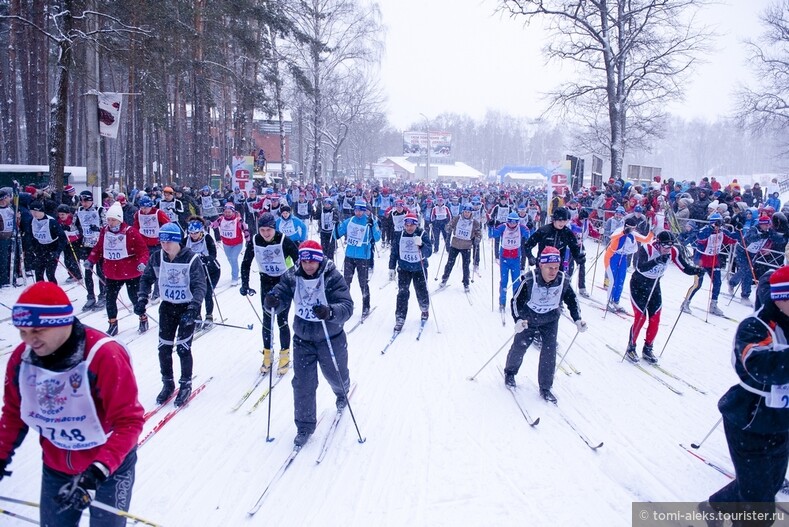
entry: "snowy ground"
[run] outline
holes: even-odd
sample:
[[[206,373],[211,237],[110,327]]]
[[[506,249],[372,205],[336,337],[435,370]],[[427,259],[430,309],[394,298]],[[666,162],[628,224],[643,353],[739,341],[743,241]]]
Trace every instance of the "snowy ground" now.
[[[377,307],[367,322],[349,336],[350,376],[358,385],[351,403],[366,443],[360,445],[349,414],[344,417],[327,457],[319,466],[314,462],[330,420],[335,398],[323,381],[318,390],[318,409],[326,411],[315,435],[252,519],[247,512],[290,452],[294,431],[290,375],[274,390],[271,423],[273,442],[266,443],[266,405],[247,414],[263,385],[237,413],[229,411],[254,380],[261,360],[260,325],[248,302],[229,286],[229,267],[224,263],[218,303],[228,324],[254,324],[253,331],[217,327],[194,344],[196,386],[214,377],[201,394],[140,449],[131,512],[166,526],[285,525],[357,526],[444,525],[557,525],[630,526],[632,501],[700,501],[729,481],[691,456],[678,445],[699,442],[719,418],[716,401],[736,380],[729,360],[736,323],[715,316],[704,322],[709,279],[693,301],[695,316],[682,315],[660,363],[708,393],[703,395],[668,377],[661,377],[684,393],[679,396],[613,354],[606,343],[624,352],[631,320],[607,314],[586,300],[581,312],[590,330],[577,338],[568,356],[581,375],[557,373],[554,386],[560,408],[594,440],[606,444],[596,452],[587,447],[551,406],[538,398],[535,382],[538,352],[530,348],[518,378],[521,401],[541,423],[532,429],[520,414],[500,375],[509,345],[472,381],[467,380],[512,336],[513,324],[508,312],[506,328],[491,307],[491,254],[487,245],[479,278],[471,286],[472,307],[462,291],[459,259],[451,277],[449,289],[434,297],[431,318],[419,343],[415,341],[419,313],[413,293],[406,328],[384,356],[379,353],[391,336],[397,287],[387,283],[388,250],[381,252],[371,279],[372,304]],[[141,403],[149,410],[159,390],[156,325],[143,337],[136,334],[136,316],[121,319],[119,340],[128,342],[139,383]],[[41,451],[32,432],[12,461],[13,476],[0,483],[1,494],[38,502]],[[662,281],[664,308],[655,350],[659,354],[679,313],[681,298],[693,280],[672,266]],[[726,467],[731,467],[722,430],[715,430],[699,452]],[[602,255],[597,270],[587,270],[587,287],[604,303],[606,292],[590,283],[603,284]],[[730,317],[740,320],[751,311],[722,295],[719,304]],[[19,341],[6,313],[0,328],[0,347]],[[562,353],[575,334],[575,326],[562,317],[559,338]],[[87,324],[106,330],[105,313],[79,317]],[[358,319],[362,303],[357,281],[350,287],[357,309],[346,330]],[[66,285],[78,311],[86,293],[78,286]],[[429,289],[434,290],[440,253],[430,258]],[[10,307],[21,290],[3,289],[0,300]],[[35,509],[2,504],[16,513],[37,517]],[[597,256],[598,244],[587,242],[588,261]],[[0,525],[25,525],[0,515]],[[157,415],[147,423],[143,436],[160,419]],[[260,312],[260,297],[254,296],[253,303]],[[622,304],[629,307],[627,286]],[[9,357],[0,357],[3,369]]]

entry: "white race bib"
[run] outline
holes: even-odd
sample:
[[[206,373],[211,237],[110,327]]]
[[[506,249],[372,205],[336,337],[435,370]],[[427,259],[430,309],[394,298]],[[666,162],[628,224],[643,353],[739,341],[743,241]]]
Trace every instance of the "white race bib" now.
[[[140,227],[140,233],[145,237],[159,240],[158,239],[159,231],[160,227],[158,219],[158,212],[153,214],[144,214],[140,212],[138,215],[138,219]]]
[[[367,225],[360,225],[350,221],[347,225],[347,245],[354,247],[360,247],[363,245],[366,231],[367,229]]]
[[[418,263],[422,260],[420,247],[416,246],[415,240],[418,236],[408,236],[402,235],[399,244],[399,257],[404,261],[410,263]]]
[[[125,233],[113,233],[108,230],[105,233],[103,249],[103,257],[105,260],[114,261],[120,260],[129,257],[128,252]]]

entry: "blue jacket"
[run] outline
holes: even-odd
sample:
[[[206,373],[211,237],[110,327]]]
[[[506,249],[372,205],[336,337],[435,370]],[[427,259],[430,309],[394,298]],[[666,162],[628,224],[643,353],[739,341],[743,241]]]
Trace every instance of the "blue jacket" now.
[[[287,236],[290,239],[298,245],[307,239],[308,233],[307,227],[302,220],[292,214],[287,221],[292,222],[296,233]],[[276,221],[276,232],[282,232],[282,224],[286,222],[279,216]]]
[[[352,222],[366,227],[363,240],[361,246],[354,246],[346,245],[345,254],[346,258],[365,259],[369,259],[371,255],[371,239],[377,242],[381,237],[381,232],[377,220],[371,220],[367,217],[357,218],[355,215],[347,219],[337,226],[337,234],[336,239],[346,235],[348,228],[348,224]]]

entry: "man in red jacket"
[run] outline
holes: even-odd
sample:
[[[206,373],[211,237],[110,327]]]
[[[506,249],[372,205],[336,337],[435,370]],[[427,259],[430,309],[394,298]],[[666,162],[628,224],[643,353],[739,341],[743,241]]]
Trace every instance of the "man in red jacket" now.
[[[118,203],[111,206],[107,213],[107,226],[101,229],[98,241],[83,266],[88,270],[101,261],[106,279],[106,308],[109,324],[107,335],[114,336],[118,334],[117,312],[117,300],[121,287],[125,284],[131,302],[136,302],[140,279],[149,258],[149,251],[145,241],[137,230],[123,222],[123,211]],[[148,330],[148,320],[146,315],[141,315],[139,321],[139,332],[142,333]]]
[[[95,329],[85,326],[73,316],[73,308],[65,292],[56,284],[42,281],[34,284],[23,291],[13,309],[12,317],[23,341],[12,353],[6,368],[2,415],[0,419],[0,479],[11,475],[7,468],[15,451],[30,429],[38,431],[43,454],[40,525],[77,526],[83,511],[94,499],[125,511],[129,510],[136,465],[136,445],[143,428],[143,408],[138,400],[138,389],[128,353],[122,345]],[[125,518],[93,508],[91,512],[91,525],[120,526],[125,524]]]

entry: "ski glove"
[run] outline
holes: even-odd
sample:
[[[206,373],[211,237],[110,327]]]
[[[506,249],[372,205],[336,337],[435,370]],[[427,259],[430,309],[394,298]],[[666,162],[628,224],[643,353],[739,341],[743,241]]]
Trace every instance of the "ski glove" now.
[[[61,512],[70,508],[79,511],[86,509],[90,504],[98,486],[106,480],[108,474],[94,462],[81,474],[74,476],[71,481],[61,487],[56,498],[57,503],[61,506]]]
[[[588,329],[587,323],[582,320],[578,320],[574,322],[579,332],[583,333],[584,332]]]
[[[97,225],[91,225],[90,228],[91,231],[94,232],[98,232],[101,230],[99,226]]]
[[[264,299],[264,306],[266,310],[275,310],[280,306],[280,301],[278,297],[272,294],[268,294]]]
[[[331,308],[326,305],[321,305],[319,304],[312,307],[313,314],[320,320],[327,320],[331,318],[332,314]]]
[[[83,264],[83,267],[87,270],[92,270],[93,266],[93,265],[90,261],[86,260],[85,260]]]
[[[528,261],[529,265],[533,267],[537,265],[536,264],[537,262],[535,257],[531,255],[528,255]]]
[[[242,285],[240,289],[239,288],[239,293],[243,296],[253,296],[256,294],[256,290],[255,290],[251,288],[247,285]]]
[[[191,307],[185,311],[181,317],[180,322],[180,326],[188,326],[193,325],[198,315],[198,311]]]
[[[520,319],[515,322],[515,333],[517,334],[522,332],[523,331],[528,328],[528,320],[524,319]]]
[[[142,273],[144,272],[146,268],[146,264],[144,263],[139,263],[137,267],[138,272]]]
[[[143,316],[146,312],[146,310],[147,300],[139,300],[135,305],[134,310],[134,314],[138,316]]]
[[[390,281],[394,281],[396,276],[396,272],[393,268],[392,270],[389,270],[389,279]]]
[[[5,459],[0,459],[0,480],[1,480],[6,476],[11,476],[12,472],[6,470],[7,464],[8,466],[9,461]]]
[[[423,241],[421,236],[414,236],[414,243],[418,246],[416,247],[420,247],[423,245]]]

